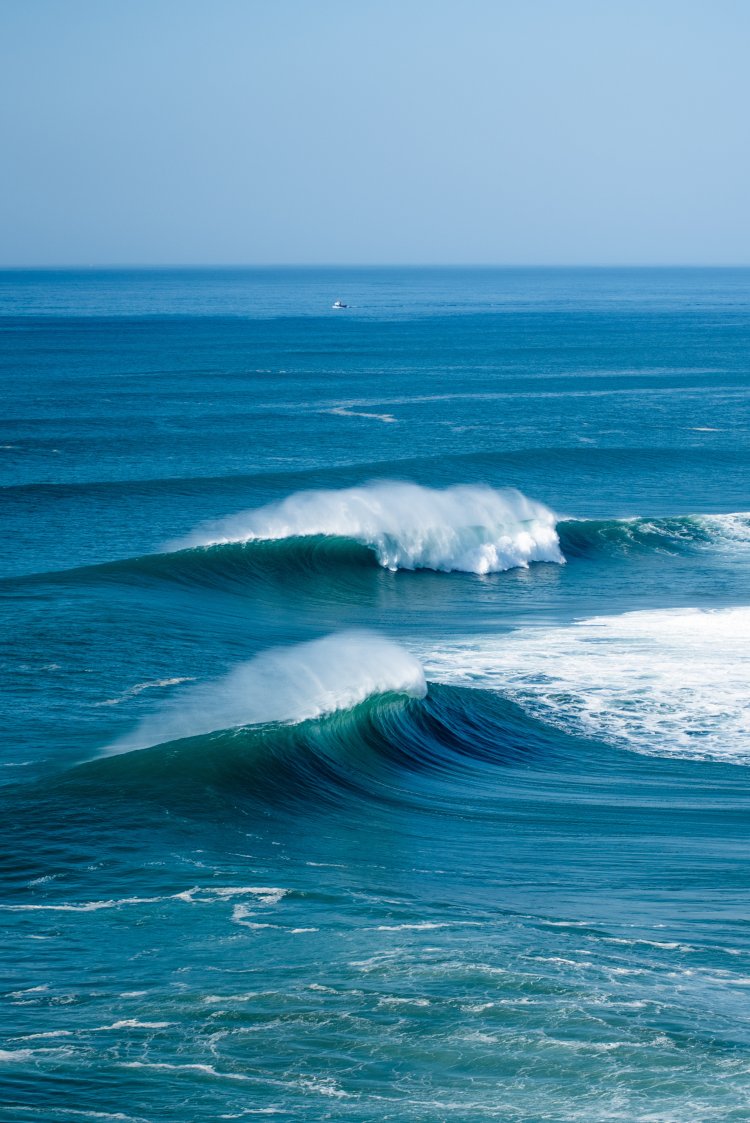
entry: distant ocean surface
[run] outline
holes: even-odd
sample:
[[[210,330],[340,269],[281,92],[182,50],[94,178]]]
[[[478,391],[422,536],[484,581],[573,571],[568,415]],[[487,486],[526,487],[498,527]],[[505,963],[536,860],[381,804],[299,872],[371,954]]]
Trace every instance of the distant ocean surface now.
[[[0,558],[2,618],[0,1121],[199,1123],[260,1117],[381,1123],[747,1120],[750,1100],[750,270],[268,269],[264,270],[0,272]]]

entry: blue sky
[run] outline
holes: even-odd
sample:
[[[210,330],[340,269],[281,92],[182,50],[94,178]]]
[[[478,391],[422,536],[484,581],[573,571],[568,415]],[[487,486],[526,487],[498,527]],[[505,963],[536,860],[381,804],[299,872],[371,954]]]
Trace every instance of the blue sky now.
[[[750,264],[750,143],[750,5],[743,0],[398,0],[2,0],[0,10],[0,265],[358,263],[607,264]]]

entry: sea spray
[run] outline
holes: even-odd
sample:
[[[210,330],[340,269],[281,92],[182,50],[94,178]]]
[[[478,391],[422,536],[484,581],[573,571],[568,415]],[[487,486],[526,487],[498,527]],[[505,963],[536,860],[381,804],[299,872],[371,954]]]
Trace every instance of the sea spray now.
[[[283,500],[200,527],[184,539],[169,544],[172,549],[258,540],[273,540],[324,535],[352,539],[373,549],[380,564],[391,570],[424,568],[441,571],[458,571],[482,574],[527,566],[532,562],[564,563],[555,526],[556,517],[550,509],[515,490],[495,490],[487,486],[463,485],[440,490],[390,480],[347,489],[298,492]]]
[[[290,647],[273,648],[240,665],[220,679],[189,688],[142,721],[132,733],[107,747],[105,754],[116,754],[221,730],[267,723],[294,723],[355,706],[374,694],[397,693],[423,698],[427,689],[422,667],[415,657],[390,639],[367,631],[348,631]]]

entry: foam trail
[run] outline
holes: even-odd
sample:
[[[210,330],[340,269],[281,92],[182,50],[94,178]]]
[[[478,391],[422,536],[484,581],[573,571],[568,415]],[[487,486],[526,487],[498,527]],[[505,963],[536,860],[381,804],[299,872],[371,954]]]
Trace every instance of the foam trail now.
[[[647,753],[697,759],[707,758],[750,764],[750,713],[747,702],[747,685],[750,674],[750,607],[737,607],[717,610],[685,609],[642,611],[585,619],[567,627],[524,629],[499,637],[482,637],[449,645],[425,655],[425,671],[432,680],[496,689],[520,704],[534,716],[572,732]]]
[[[397,644],[381,636],[363,630],[339,633],[293,647],[272,649],[239,666],[219,680],[188,689],[146,719],[131,734],[104,749],[107,754],[122,753],[186,737],[191,737],[226,729],[273,722],[294,723],[355,706],[374,694],[397,693],[423,698],[427,689],[422,667],[416,658]]]
[[[244,512],[199,528],[183,540],[169,544],[169,550],[239,541],[272,540],[312,536],[333,536],[352,539],[373,549],[381,565],[392,570],[426,568],[441,571],[460,571],[481,574],[528,566],[530,562],[564,563],[552,510],[514,490],[499,491],[485,486],[454,486],[441,491],[408,483],[382,482],[349,489],[298,492],[277,503]]]

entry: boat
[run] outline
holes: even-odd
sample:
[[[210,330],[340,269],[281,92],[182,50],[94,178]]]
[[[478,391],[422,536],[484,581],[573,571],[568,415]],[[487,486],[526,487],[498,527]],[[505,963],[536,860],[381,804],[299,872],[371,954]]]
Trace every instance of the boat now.
[[[337,300],[333,303],[332,308],[337,310],[344,309],[348,308],[348,305],[340,300]]]

